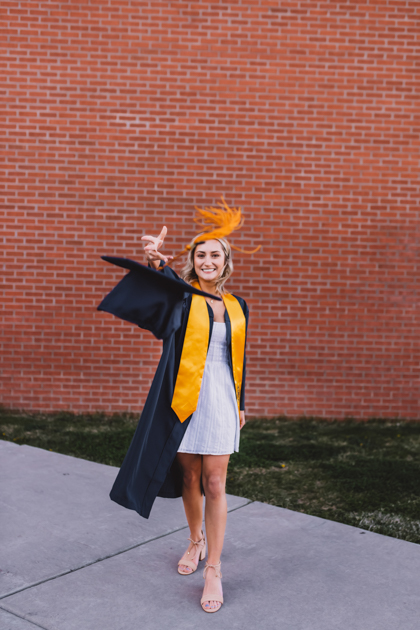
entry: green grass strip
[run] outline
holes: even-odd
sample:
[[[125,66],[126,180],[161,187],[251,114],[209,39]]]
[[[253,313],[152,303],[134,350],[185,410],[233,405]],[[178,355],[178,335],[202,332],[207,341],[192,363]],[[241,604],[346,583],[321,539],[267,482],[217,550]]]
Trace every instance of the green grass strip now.
[[[420,544],[420,422],[376,419],[360,422],[352,420],[332,421],[305,418],[296,420],[280,417],[275,419],[256,419],[248,422],[241,433],[240,453],[231,456],[228,473],[227,491],[232,494],[359,527],[368,530]],[[62,413],[52,414],[19,412],[0,409],[0,438],[119,467],[129,446],[138,418],[132,414],[80,414]]]

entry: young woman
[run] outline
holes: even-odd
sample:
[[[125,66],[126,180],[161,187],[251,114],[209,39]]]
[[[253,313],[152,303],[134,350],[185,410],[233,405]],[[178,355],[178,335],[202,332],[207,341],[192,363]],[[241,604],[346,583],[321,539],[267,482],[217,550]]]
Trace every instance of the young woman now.
[[[225,484],[230,454],[239,449],[239,431],[244,425],[245,346],[248,311],[245,301],[226,292],[223,287],[233,270],[230,244],[226,239],[195,240],[189,250],[187,263],[182,273],[183,282],[166,264],[170,259],[159,251],[166,235],[166,226],[158,237],[143,236],[149,269],[125,259],[104,259],[132,270],[98,307],[146,328],[163,340],[162,356],[136,432],[111,493],[114,500],[148,518],[155,496],[173,497],[182,495],[186,516],[190,530],[190,544],[178,564],[178,572],[183,575],[191,575],[209,550],[204,572],[205,584],[201,604],[205,612],[218,612],[223,602],[220,567],[227,515]],[[203,490],[205,495],[205,536],[202,530],[203,512]]]

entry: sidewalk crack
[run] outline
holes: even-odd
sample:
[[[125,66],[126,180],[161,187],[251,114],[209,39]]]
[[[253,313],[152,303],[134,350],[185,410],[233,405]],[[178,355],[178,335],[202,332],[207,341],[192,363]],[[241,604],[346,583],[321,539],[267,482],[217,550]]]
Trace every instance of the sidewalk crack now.
[[[29,619],[26,617],[4,607],[4,606],[0,605],[0,610],[2,610],[7,613],[23,620],[28,623],[29,623],[34,626],[43,630],[48,630],[48,628],[39,624],[34,621]]]
[[[188,525],[184,525],[169,532],[153,537],[141,542],[86,563],[75,568],[67,570],[55,575],[33,583],[0,596],[0,601],[12,596],[30,589],[57,579],[69,574],[74,573],[88,567],[140,547],[147,544],[181,531],[188,529]],[[246,506],[254,502],[248,499],[248,502],[236,507],[229,509],[228,514]]]

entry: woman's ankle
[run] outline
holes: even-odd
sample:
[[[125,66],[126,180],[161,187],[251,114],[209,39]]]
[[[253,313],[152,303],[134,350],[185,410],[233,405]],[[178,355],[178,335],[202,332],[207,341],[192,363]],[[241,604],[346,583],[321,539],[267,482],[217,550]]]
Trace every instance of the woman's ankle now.
[[[203,533],[201,528],[198,530],[194,530],[194,532],[193,533],[190,529],[190,538],[196,542],[200,541],[203,537]]]
[[[211,567],[211,565],[216,565],[216,568],[220,568],[221,563],[220,560],[220,559],[216,561],[216,560],[211,561],[210,557],[208,557],[206,563],[207,565]]]

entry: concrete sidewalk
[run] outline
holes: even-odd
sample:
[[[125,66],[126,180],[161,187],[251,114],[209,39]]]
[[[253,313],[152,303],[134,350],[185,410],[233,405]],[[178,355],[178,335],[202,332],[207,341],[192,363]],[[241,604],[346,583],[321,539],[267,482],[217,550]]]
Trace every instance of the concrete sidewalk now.
[[[321,519],[232,496],[228,497],[229,514],[222,563],[225,604],[216,615],[204,614],[199,603],[203,586],[202,569],[187,577],[176,574],[177,562],[186,548],[188,533],[181,500],[157,499],[149,521],[111,502],[107,495],[117,472],[115,468],[0,440],[0,531],[1,541],[0,582],[0,630],[130,630],[134,628],[152,630],[199,628],[285,630],[418,630],[420,626],[420,546]]]

